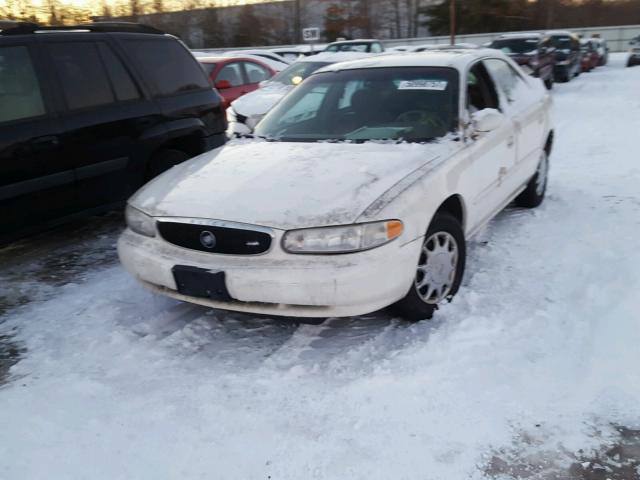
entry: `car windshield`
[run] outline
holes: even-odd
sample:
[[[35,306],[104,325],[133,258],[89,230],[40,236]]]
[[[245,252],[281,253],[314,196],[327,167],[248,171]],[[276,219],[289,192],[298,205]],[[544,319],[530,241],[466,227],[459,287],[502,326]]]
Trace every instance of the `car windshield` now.
[[[393,140],[413,142],[426,142],[445,135],[454,129],[457,123],[458,93],[458,75],[455,69],[441,67],[396,67],[341,70],[315,74],[284,98],[256,127],[255,134],[271,140],[290,141],[344,141]]]
[[[341,44],[337,44],[328,46],[325,51],[332,52],[368,52],[370,44],[368,43],[345,43]]]
[[[517,54],[528,53],[536,50],[538,43],[538,39],[534,38],[515,38],[511,39],[503,39],[492,41],[491,48],[502,50],[505,54],[513,53]]]
[[[269,82],[277,82],[286,85],[297,85],[314,72],[320,68],[331,63],[329,62],[299,62],[293,64],[274,76]]]
[[[571,40],[569,37],[563,36],[552,36],[551,39],[552,44],[555,48],[560,49],[570,49],[571,47]]]

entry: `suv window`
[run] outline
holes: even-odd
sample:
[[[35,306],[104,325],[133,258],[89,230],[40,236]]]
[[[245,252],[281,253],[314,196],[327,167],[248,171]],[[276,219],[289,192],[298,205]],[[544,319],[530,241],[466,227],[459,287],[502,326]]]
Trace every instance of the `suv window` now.
[[[468,74],[467,81],[467,107],[470,113],[488,108],[499,109],[498,97],[493,83],[487,72],[485,67],[481,62],[477,62],[471,69]]]
[[[244,65],[248,83],[253,84],[258,83],[271,77],[271,73],[265,68],[255,63],[249,62],[243,62],[243,66]]]
[[[196,60],[179,42],[169,39],[161,39],[147,40],[138,39],[124,41],[126,47],[142,71],[152,73],[153,84],[156,88],[155,94],[162,96],[168,96],[188,91],[212,88],[204,71]]]
[[[489,59],[483,61],[498,86],[503,92],[510,104],[516,100],[523,90],[528,88],[528,86],[516,71],[508,64],[502,60],[498,59]]]
[[[119,101],[124,101],[138,99],[140,98],[139,90],[125,67],[109,46],[103,43],[99,43],[98,47],[105,65],[109,73],[116,96]]]
[[[4,122],[40,116],[46,113],[39,85],[29,54],[27,47],[23,46],[12,46],[10,47],[0,47],[0,122]]]
[[[81,109],[103,105],[114,102],[114,98],[105,69],[102,63],[95,43],[87,42],[70,42],[68,43],[53,43],[49,45],[49,50],[61,83],[67,106],[71,110]]]

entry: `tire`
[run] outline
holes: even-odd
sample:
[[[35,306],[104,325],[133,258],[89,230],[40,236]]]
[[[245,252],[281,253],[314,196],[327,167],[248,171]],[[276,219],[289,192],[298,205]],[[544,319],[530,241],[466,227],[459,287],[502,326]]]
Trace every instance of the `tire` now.
[[[174,166],[185,161],[190,158],[188,154],[180,150],[174,149],[165,149],[158,152],[152,156],[147,167],[147,181],[153,178]]]
[[[564,83],[568,83],[570,80],[571,78],[568,69],[563,72],[564,73],[559,74],[555,80],[557,82]]]
[[[424,319],[431,319],[439,304],[452,299],[459,289],[463,277],[466,258],[466,245],[463,230],[458,219],[447,213],[437,213],[432,220],[424,238],[415,276],[407,295],[392,307],[406,319],[412,321]],[[427,283],[421,287],[417,286],[425,280],[428,272],[436,277],[432,279],[433,283]],[[435,285],[439,287],[428,296],[430,288]],[[431,269],[429,262],[431,258]]]
[[[538,166],[534,175],[529,181],[525,189],[515,200],[516,206],[527,208],[534,208],[539,206],[544,199],[546,191],[548,176],[549,164],[547,152],[543,150]]]
[[[547,90],[552,90],[553,88],[554,82],[552,77],[548,77],[544,82],[544,84]]]
[[[633,58],[631,57],[630,57],[627,62],[627,67],[631,67],[635,65],[635,62]]]

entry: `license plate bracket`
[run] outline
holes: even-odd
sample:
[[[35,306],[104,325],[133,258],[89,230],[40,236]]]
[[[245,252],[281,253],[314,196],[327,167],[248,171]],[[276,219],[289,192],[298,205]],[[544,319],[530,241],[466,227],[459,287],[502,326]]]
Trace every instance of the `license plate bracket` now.
[[[213,272],[209,270],[197,267],[181,265],[175,265],[172,269],[178,292],[184,295],[201,298],[208,298],[213,300],[229,302],[233,300],[226,286],[226,277],[225,272]]]

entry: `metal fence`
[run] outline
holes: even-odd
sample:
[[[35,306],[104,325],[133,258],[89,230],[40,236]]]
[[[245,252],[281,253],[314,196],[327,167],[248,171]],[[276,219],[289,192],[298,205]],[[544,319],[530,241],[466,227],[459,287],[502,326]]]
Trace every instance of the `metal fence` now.
[[[631,25],[629,26],[597,27],[581,28],[553,29],[556,30],[568,30],[585,37],[590,37],[595,34],[606,40],[612,52],[626,51],[629,47],[629,42],[634,38],[640,36],[640,25]],[[445,44],[450,42],[449,36],[433,36],[431,37],[386,40],[384,42],[385,46],[389,47],[405,45],[434,44]],[[507,33],[518,33],[516,32],[501,32],[497,33],[456,35],[456,43],[471,43],[479,45],[490,42],[500,35]],[[529,30],[531,31],[540,32],[540,30]]]
[[[634,38],[640,36],[640,25],[631,25],[627,26],[598,27],[578,28],[556,29],[553,30],[568,30],[585,37],[590,37],[595,34],[606,40],[611,51],[614,52],[626,51],[629,47],[629,42]],[[449,36],[432,36],[426,37],[382,40],[387,48],[396,46],[411,45],[445,44],[450,41]],[[490,42],[497,37],[505,33],[519,33],[517,32],[497,32],[493,33],[458,35],[456,37],[456,43],[471,43],[479,45]],[[220,52],[230,50],[240,50],[250,48],[264,48],[266,49],[288,47],[292,47],[295,45],[279,45],[281,46],[259,47],[221,48],[219,49],[200,49],[200,51],[213,51]],[[526,30],[529,32],[541,32],[544,30]]]

